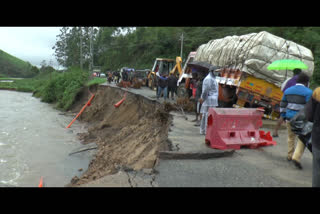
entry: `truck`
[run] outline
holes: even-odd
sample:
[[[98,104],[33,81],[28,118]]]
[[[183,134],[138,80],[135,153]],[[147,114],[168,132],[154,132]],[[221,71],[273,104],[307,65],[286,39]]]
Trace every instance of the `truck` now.
[[[139,69],[135,70],[132,74],[131,80],[132,84],[132,87],[135,88],[141,88],[141,86],[146,86],[147,82],[147,76],[149,71],[148,69],[142,70]]]
[[[253,33],[240,36],[228,36],[221,39],[210,40],[208,43],[200,45],[197,50],[194,60],[221,67],[219,74],[215,79],[219,84],[219,107],[251,108],[264,107],[264,117],[273,120],[278,120],[280,113],[280,104],[283,94],[281,90],[281,84],[285,81],[293,76],[292,72],[287,70],[283,71],[269,70],[266,68],[274,61],[284,59],[298,59],[306,64],[309,68],[303,71],[311,76],[314,69],[314,60],[312,52],[307,48],[293,42],[271,34],[265,31],[257,33]]]
[[[132,74],[135,70],[134,68],[122,67],[120,70],[121,80],[117,85],[117,86],[122,87],[131,87],[132,83],[131,84],[132,80]]]

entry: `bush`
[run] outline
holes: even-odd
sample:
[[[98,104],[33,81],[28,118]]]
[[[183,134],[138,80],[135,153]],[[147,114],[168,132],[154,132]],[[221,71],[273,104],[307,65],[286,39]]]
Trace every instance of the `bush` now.
[[[50,77],[43,81],[43,83],[38,85],[36,89],[36,96],[41,98],[43,102],[53,103],[57,103],[57,107],[67,111],[73,103],[75,98],[77,94],[85,84],[88,79],[89,74],[87,71],[83,71],[77,68],[71,68],[63,73],[53,72]]]
[[[78,69],[80,68],[73,67],[62,73],[57,71],[51,72],[43,72],[39,74],[33,78],[27,78],[19,80],[15,80],[11,83],[5,82],[0,82],[0,88],[11,89],[18,90],[16,91],[33,92],[34,97],[41,98],[41,101],[49,103],[56,103],[57,107],[64,110],[68,110],[74,102],[77,95],[83,86],[86,86],[88,83],[89,72]],[[92,85],[98,82],[91,82]]]

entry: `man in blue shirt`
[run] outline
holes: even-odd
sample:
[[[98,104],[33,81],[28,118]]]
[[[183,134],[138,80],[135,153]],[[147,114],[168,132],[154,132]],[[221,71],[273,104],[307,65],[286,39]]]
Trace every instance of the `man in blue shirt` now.
[[[294,69],[293,72],[294,76],[290,79],[289,79],[283,83],[283,85],[281,87],[282,92],[285,92],[286,89],[292,86],[296,85],[296,82],[299,75],[302,72],[301,69]],[[277,123],[273,133],[273,137],[278,137],[278,131],[280,127],[284,121],[285,120],[281,117],[280,117]]]
[[[289,124],[290,119],[294,117],[300,110],[304,108],[305,104],[309,101],[312,96],[312,90],[308,88],[309,76],[302,72],[298,76],[296,85],[292,86],[285,90],[285,91],[280,104],[280,112],[281,116],[287,121],[288,139],[288,153],[287,160],[292,161],[297,168],[302,169],[301,165],[300,160],[306,146],[298,139],[297,146],[295,149],[295,145],[296,135],[292,131],[290,123]]]

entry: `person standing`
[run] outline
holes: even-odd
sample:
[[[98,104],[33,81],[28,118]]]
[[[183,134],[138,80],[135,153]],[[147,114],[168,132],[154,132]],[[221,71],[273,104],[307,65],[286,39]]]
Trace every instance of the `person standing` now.
[[[292,86],[296,85],[297,80],[298,76],[301,72],[301,69],[294,69],[293,72],[294,76],[290,79],[289,79],[283,83],[283,85],[281,87],[282,92],[285,92],[286,89]],[[280,127],[284,121],[284,120],[280,115],[280,117],[277,123],[273,133],[272,137],[278,137],[278,131]]]
[[[109,85],[112,81],[112,74],[110,70],[108,73],[108,79]]]
[[[195,98],[197,85],[198,78],[198,74],[197,72],[193,72],[192,75],[192,79],[190,81],[190,87],[192,92],[192,96],[191,96],[193,100]]]
[[[303,153],[305,148],[305,146],[299,138],[295,149],[295,141],[297,137],[292,130],[292,128],[289,122],[299,111],[305,107],[305,105],[310,99],[312,95],[312,90],[307,87],[309,82],[309,76],[302,72],[298,76],[296,85],[292,86],[285,90],[284,94],[280,103],[280,113],[283,119],[287,121],[286,126],[287,124],[288,136],[288,153],[287,160],[293,162],[298,169],[302,169],[302,166],[300,162]]]
[[[167,95],[168,82],[168,78],[164,75],[163,76],[159,76],[158,83],[158,87],[157,98],[158,100],[160,96],[163,91],[164,101],[166,101]]]
[[[311,122],[313,122],[313,126],[311,134],[312,150],[313,157],[312,170],[312,187],[320,187],[320,87],[317,87],[313,92],[312,97],[308,103],[306,104],[305,111],[306,119]]]
[[[117,85],[119,80],[119,75],[118,71],[115,71],[114,76],[114,80]]]
[[[173,74],[171,73],[169,77],[168,78],[168,99],[171,91],[171,99],[174,100],[174,94],[176,90],[177,86],[177,77]]]
[[[196,117],[195,122],[196,122],[195,126],[200,126],[200,122],[202,119],[202,113],[200,113],[200,110],[202,105],[199,100],[201,97],[202,91],[202,87],[204,78],[202,72],[199,72],[198,76],[196,92],[195,97],[195,105]],[[200,120],[198,120],[198,117],[200,117]]]
[[[199,101],[202,105],[201,108],[200,113],[202,113],[202,118],[200,124],[200,134],[206,135],[207,124],[208,114],[209,108],[213,108],[218,106],[218,92],[219,88],[214,73],[214,72],[219,68],[215,66],[211,66],[209,69],[209,73],[205,78],[203,81],[202,92]]]

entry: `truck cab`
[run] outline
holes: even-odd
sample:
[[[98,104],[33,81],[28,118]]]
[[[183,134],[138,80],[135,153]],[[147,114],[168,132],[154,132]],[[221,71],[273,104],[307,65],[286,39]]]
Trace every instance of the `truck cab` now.
[[[225,68],[220,71],[219,77],[216,77],[216,80],[219,84],[219,107],[252,108],[263,107],[265,111],[264,113],[264,117],[269,119],[276,120],[280,115],[280,109],[279,104],[282,98],[283,93],[280,88],[273,84],[263,79],[257,78],[247,73],[243,72],[238,69]]]

